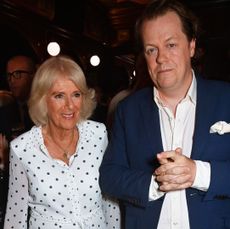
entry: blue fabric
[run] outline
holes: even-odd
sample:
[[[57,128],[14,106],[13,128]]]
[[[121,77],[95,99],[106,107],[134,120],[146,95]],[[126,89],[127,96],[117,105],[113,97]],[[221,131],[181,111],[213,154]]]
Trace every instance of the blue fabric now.
[[[159,116],[158,109],[153,99],[153,93],[152,88],[145,88],[126,98],[118,106],[115,116],[115,120],[109,145],[100,168],[100,184],[103,192],[113,196],[117,197],[123,201],[125,206],[125,221],[126,229],[156,229],[163,200],[163,198],[155,201],[148,202],[148,194],[152,173],[158,166],[156,158],[156,154],[163,150],[160,129]],[[217,81],[211,81],[197,78],[197,102],[195,128],[191,158],[197,160],[208,161],[211,165],[211,180],[209,190],[205,192],[190,188],[186,190],[190,222],[190,229],[226,229],[230,228],[230,133],[222,135],[208,133],[211,126],[218,121],[225,121],[230,123],[230,84]]]

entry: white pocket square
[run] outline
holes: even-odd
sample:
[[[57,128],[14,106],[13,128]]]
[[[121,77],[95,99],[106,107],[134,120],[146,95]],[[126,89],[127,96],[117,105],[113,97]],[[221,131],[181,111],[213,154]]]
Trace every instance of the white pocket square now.
[[[210,133],[219,133],[217,134],[222,135],[226,133],[230,133],[230,124],[229,124],[224,121],[219,121],[217,122],[213,125],[210,127]]]

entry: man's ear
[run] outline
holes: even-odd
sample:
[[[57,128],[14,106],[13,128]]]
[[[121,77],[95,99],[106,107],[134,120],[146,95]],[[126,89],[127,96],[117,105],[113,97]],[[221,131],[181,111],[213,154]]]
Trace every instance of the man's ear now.
[[[196,43],[196,39],[192,39],[190,42],[189,47],[190,45],[190,56],[191,58],[194,57],[195,53]]]

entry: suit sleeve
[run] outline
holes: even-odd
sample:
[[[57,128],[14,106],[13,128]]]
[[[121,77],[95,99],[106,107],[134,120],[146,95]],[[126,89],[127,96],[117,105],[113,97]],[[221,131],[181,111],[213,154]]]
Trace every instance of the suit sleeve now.
[[[209,188],[205,198],[205,200],[220,199],[230,199],[230,182],[228,182],[228,180],[230,169],[230,161],[212,161],[210,162],[211,168],[211,179]]]
[[[148,202],[149,198],[149,190],[151,179],[152,174],[147,172],[143,170],[133,168],[133,166],[130,166],[130,154],[135,156],[135,152],[128,152],[127,145],[132,143],[128,137],[129,133],[129,128],[126,123],[127,119],[124,109],[122,109],[122,106],[118,106],[115,114],[115,118],[112,132],[108,147],[104,156],[100,169],[100,183],[102,191],[109,195],[126,201],[132,204],[139,206],[146,206]]]

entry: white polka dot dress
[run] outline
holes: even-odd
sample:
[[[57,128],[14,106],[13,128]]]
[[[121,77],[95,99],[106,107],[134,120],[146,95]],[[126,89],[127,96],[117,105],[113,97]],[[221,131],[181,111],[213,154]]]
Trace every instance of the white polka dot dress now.
[[[71,156],[69,166],[59,160],[52,159],[46,149],[42,136],[41,127],[34,127],[29,131],[12,141],[10,148],[10,167],[9,190],[4,229],[23,229],[27,228],[32,229],[99,229],[116,229],[120,228],[120,214],[118,205],[114,202],[103,199],[99,186],[99,167],[108,142],[106,129],[104,124],[88,120],[83,122],[78,125],[79,135],[79,140],[75,154]]]

